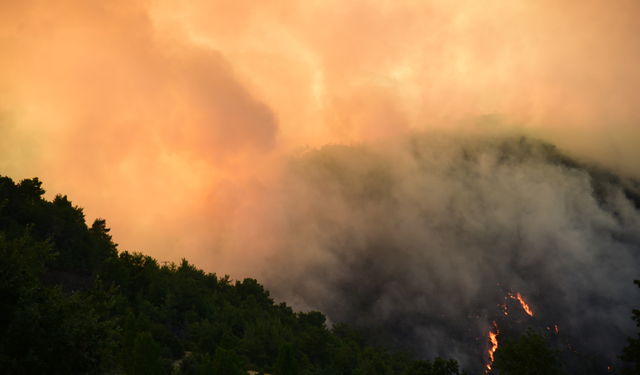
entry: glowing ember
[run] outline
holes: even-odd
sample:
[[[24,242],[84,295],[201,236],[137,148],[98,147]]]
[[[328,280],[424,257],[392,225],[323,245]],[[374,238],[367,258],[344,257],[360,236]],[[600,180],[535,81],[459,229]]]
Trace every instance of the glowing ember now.
[[[527,304],[524,301],[521,296],[519,292],[518,291],[517,296],[515,296],[511,293],[508,293],[510,297],[514,299],[518,299],[520,302],[525,311],[531,316],[533,316],[533,314],[531,310]]]
[[[494,322],[493,323],[496,329],[496,333],[494,334],[493,332],[489,332],[489,338],[492,344],[492,346],[489,350],[490,359],[490,363],[488,364],[487,365],[487,374],[491,369],[491,365],[493,362],[494,358],[494,354],[498,346],[497,336],[499,332],[498,328],[494,320]]]

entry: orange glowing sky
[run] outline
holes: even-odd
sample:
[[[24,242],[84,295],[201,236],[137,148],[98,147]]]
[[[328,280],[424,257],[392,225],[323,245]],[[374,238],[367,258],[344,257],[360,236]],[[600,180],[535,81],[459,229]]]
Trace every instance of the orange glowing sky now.
[[[236,260],[246,261],[277,246],[278,239],[246,230],[271,219],[266,196],[277,180],[282,158],[302,146],[319,147],[327,143],[368,142],[413,131],[496,132],[512,129],[546,139],[571,153],[596,160],[621,173],[640,176],[640,1],[628,0],[613,2],[578,0],[324,1],[248,0],[130,1],[0,0],[0,173],[16,180],[37,176],[43,180],[48,198],[62,192],[84,208],[88,221],[104,216],[122,250],[141,251],[165,261],[185,257],[208,270],[240,272]],[[475,117],[494,113],[500,115],[501,124],[476,126]]]

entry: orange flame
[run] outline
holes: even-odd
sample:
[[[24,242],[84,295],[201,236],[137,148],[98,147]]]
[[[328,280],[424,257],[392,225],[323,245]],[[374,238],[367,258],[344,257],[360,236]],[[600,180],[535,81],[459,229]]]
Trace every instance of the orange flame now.
[[[517,297],[512,294],[513,293],[508,293],[510,297],[514,299],[518,299],[520,302],[525,311],[531,316],[533,316],[533,314],[531,310],[527,304],[524,301],[521,296],[519,292],[517,293]]]
[[[491,369],[491,365],[493,362],[494,358],[494,354],[497,349],[498,345],[497,336],[499,332],[498,328],[494,320],[494,322],[493,323],[496,329],[496,333],[494,335],[494,333],[490,331],[489,334],[489,338],[492,344],[492,346],[489,350],[490,359],[490,363],[488,364],[487,365],[487,374]]]

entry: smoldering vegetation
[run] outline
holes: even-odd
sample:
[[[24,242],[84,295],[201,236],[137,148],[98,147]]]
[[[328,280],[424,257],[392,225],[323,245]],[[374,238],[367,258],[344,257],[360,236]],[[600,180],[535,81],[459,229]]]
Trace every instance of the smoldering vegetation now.
[[[333,323],[347,322],[363,330],[371,342],[410,351],[422,358],[444,357],[457,359],[470,373],[484,373],[490,345],[488,335],[495,322],[501,331],[497,339],[522,334],[528,325],[546,331],[556,346],[563,350],[569,371],[603,371],[620,365],[616,356],[636,329],[630,317],[637,291],[631,280],[640,278],[640,183],[569,157],[545,142],[523,137],[456,137],[441,135],[417,134],[388,141],[356,146],[330,145],[292,157],[280,199],[286,220],[280,234],[287,241],[264,281],[277,297],[293,302],[294,307],[321,310]],[[508,293],[519,293],[534,313],[528,316],[518,300],[509,297]]]

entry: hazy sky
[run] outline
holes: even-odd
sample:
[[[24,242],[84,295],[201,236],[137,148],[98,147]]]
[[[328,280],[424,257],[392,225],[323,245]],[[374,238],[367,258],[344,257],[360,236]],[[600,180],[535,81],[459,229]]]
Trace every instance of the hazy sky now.
[[[262,224],[274,222],[272,190],[280,184],[283,158],[307,146],[314,148],[330,143],[369,142],[411,132],[430,130],[472,133],[522,132],[551,141],[571,154],[597,161],[620,173],[640,177],[640,3],[636,1],[464,0],[454,1],[220,1],[63,1],[0,0],[0,173],[16,180],[38,176],[44,181],[48,199],[59,193],[67,194],[74,203],[84,207],[89,223],[98,216],[106,219],[121,250],[141,251],[163,260],[177,261],[183,256],[209,271],[245,276],[245,262],[259,262],[277,247],[281,239],[260,229]],[[478,116],[498,114],[479,122]]]

